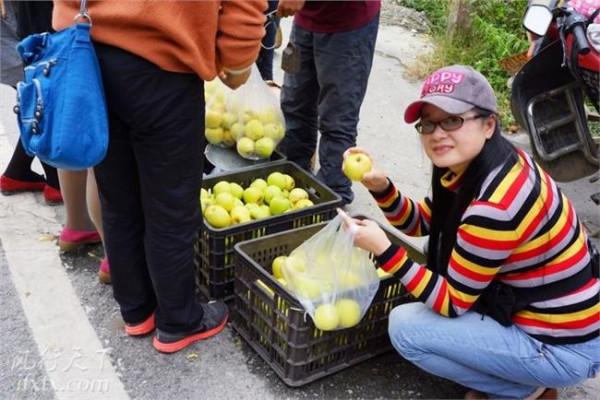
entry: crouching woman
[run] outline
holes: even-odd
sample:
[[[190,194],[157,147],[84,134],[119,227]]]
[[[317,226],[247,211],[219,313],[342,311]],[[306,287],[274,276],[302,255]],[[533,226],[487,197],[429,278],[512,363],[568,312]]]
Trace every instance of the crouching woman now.
[[[426,153],[433,163],[432,195],[417,203],[401,193],[381,170],[373,169],[361,182],[372,194],[387,218],[398,229],[412,236],[429,236],[427,265],[420,265],[407,257],[406,249],[392,245],[378,225],[369,220],[346,222],[355,224],[355,245],[374,253],[383,269],[394,274],[419,302],[398,306],[390,315],[389,332],[393,345],[402,356],[424,370],[471,388],[464,398],[557,398],[556,388],[577,384],[596,375],[600,369],[600,284],[597,258],[572,205],[549,176],[525,153],[514,148],[500,133],[495,95],[486,79],[471,67],[451,66],[437,71],[425,81],[420,99],[406,109],[404,117],[407,123],[414,123]],[[355,147],[346,153],[364,151]]]

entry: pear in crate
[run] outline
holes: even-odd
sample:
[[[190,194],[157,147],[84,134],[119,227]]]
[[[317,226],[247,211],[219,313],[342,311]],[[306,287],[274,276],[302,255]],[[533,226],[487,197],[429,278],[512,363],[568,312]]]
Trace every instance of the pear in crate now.
[[[228,227],[231,223],[231,219],[229,213],[222,207],[218,205],[211,205],[206,208],[205,213],[205,218],[208,223],[212,226],[216,228],[223,228]]]

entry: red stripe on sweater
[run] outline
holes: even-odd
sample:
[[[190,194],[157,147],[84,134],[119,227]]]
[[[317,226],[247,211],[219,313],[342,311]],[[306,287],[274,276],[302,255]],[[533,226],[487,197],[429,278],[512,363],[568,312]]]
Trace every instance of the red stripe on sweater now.
[[[399,211],[395,214],[388,218],[391,222],[398,222],[405,217],[406,211],[407,213],[408,203],[409,203],[407,199],[401,199],[402,203]]]
[[[454,296],[453,296],[451,292],[449,292],[449,294],[452,304],[464,309],[469,309],[472,305],[473,303],[468,302],[464,301],[461,299]]]
[[[441,313],[444,299],[447,291],[447,282],[446,280],[442,280],[437,296],[433,305],[433,308],[436,312]]]
[[[496,208],[497,209],[504,211],[508,210],[507,209],[507,207],[503,204],[498,204],[490,202],[484,201],[473,201],[472,204],[473,205]]]
[[[529,174],[530,168],[529,164],[526,162],[524,162],[524,165],[519,174],[508,189],[500,202],[502,204],[512,204],[516,196],[519,192],[523,186]]]
[[[563,226],[557,235],[553,237],[550,241],[545,242],[540,246],[531,250],[521,253],[512,255],[507,259],[507,263],[523,261],[532,258],[536,257],[547,252],[565,238],[567,234],[571,231],[574,217],[574,213],[572,207],[568,207],[568,212],[566,220]]]
[[[426,220],[429,225],[431,221],[431,216],[421,204],[419,202],[418,206],[419,212],[422,217]]]
[[[517,315],[513,316],[513,322],[523,325],[527,326],[544,328],[553,329],[580,329],[585,328],[592,325],[600,320],[600,314],[594,314],[586,318],[566,322],[554,323],[548,322],[527,318]]]
[[[489,282],[494,276],[484,275],[479,273],[475,271],[471,270],[466,267],[462,265],[456,260],[452,256],[450,260],[450,265],[457,273],[470,279],[479,282]]]
[[[538,212],[536,216],[526,229],[522,236],[521,235],[522,239],[528,239],[533,231],[540,225],[542,221],[547,215],[548,211],[550,208],[552,203],[553,195],[550,185],[548,181],[546,181],[547,197],[546,201],[543,202],[543,205]],[[541,199],[541,188],[540,190],[540,195],[538,195],[538,199]]]
[[[578,251],[572,256],[554,265],[550,266],[546,265],[531,271],[519,273],[519,272],[514,273],[503,276],[503,280],[513,281],[520,280],[524,280],[542,277],[543,276],[549,277],[554,274],[561,272],[570,268],[577,263],[588,254],[587,250],[585,246],[581,246],[580,250]]]
[[[406,288],[409,292],[414,290],[418,285],[421,281],[425,275],[426,270],[424,267],[420,267],[418,271],[415,275],[405,286]]]
[[[383,265],[381,267],[384,271],[388,271],[390,270],[402,260],[406,253],[406,250],[403,248],[399,248],[399,250]]]
[[[516,248],[519,244],[519,240],[507,240],[503,241],[499,240],[495,240],[488,238],[481,238],[473,235],[467,232],[463,229],[459,229],[458,234],[465,241],[478,247],[496,250],[512,250]]]
[[[410,236],[415,236],[419,230],[419,223],[417,223],[412,230],[406,232],[407,235]]]
[[[378,203],[387,203],[396,193],[396,191],[393,186],[391,187],[390,188],[390,193],[389,193],[382,198],[378,199],[377,200]]]

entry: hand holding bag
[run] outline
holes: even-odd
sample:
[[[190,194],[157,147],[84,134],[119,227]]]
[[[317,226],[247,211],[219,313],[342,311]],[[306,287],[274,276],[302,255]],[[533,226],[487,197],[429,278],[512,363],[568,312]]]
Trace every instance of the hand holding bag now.
[[[27,153],[36,156],[47,164],[63,169],[80,170],[97,165],[105,156],[108,145],[108,120],[100,69],[90,35],[91,19],[87,12],[86,1],[82,0],[79,14],[75,18],[76,23],[71,27],[52,34],[48,33],[35,34],[27,37],[18,44],[17,49],[25,64],[24,80],[17,84],[17,104],[13,110],[17,113],[22,143]]]

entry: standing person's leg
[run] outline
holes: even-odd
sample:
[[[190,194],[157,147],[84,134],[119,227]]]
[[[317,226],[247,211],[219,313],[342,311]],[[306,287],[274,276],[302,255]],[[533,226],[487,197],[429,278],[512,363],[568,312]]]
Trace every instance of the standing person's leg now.
[[[42,162],[41,163],[46,176],[42,176],[32,171],[31,167],[34,157],[27,155],[20,140],[16,144],[12,157],[0,179],[0,190],[3,194],[8,195],[26,191],[43,191],[44,197],[48,205],[56,205],[63,202],[56,168]]]
[[[58,177],[57,169],[45,163],[40,161],[41,165],[44,170],[46,178],[46,184],[43,191],[44,197],[47,204],[51,205],[55,205],[62,204],[63,200]]]
[[[120,307],[122,317],[127,325],[136,325],[148,320],[154,313],[156,306],[156,299],[151,278],[147,268],[144,245],[145,225],[140,192],[138,171],[132,145],[131,126],[123,119],[131,114],[134,101],[144,99],[146,95],[143,84],[138,86],[134,79],[146,73],[135,63],[138,59],[131,54],[110,46],[95,43],[95,47],[101,68],[109,118],[109,145],[105,159],[94,168],[100,199],[105,248],[105,252],[111,264],[111,281],[113,288],[113,294]]]
[[[61,251],[65,252],[75,250],[85,244],[95,243],[99,243],[101,239],[88,213],[86,196],[87,174],[87,170],[77,171],[58,170],[60,185],[66,213],[66,223],[59,237],[59,246]]]
[[[140,174],[140,188],[146,228],[144,242],[147,263],[158,300],[157,327],[164,332],[180,332],[188,330],[199,322],[202,317],[202,309],[195,304],[194,247],[200,229],[202,217],[198,203],[202,179],[204,136],[196,134],[202,131],[204,117],[202,111],[204,107],[202,82],[192,74],[173,74],[156,69],[155,94],[163,96],[160,106],[153,110],[149,109],[144,119],[146,123],[138,125],[135,134],[137,144],[134,148]],[[164,112],[163,106],[170,111]]]
[[[104,245],[104,234],[102,222],[102,216],[98,190],[95,175],[93,170],[91,167],[88,171],[86,191],[86,194],[88,213],[98,232]],[[108,284],[111,282],[110,277],[110,272],[108,260],[106,256],[101,260],[98,275],[100,283]]]
[[[104,240],[101,209],[98,190],[95,176],[93,168],[87,169],[86,194],[88,215],[96,228],[100,236],[101,240]]]
[[[0,178],[0,190],[4,195],[8,195],[25,191],[42,191],[45,186],[45,181],[44,177],[36,173],[31,170],[31,165],[34,157],[27,155],[20,140],[19,140],[16,145],[11,158],[4,172]]]
[[[393,345],[402,356],[426,371],[499,398],[525,398],[538,391],[540,387],[562,387],[576,384],[590,377],[600,358],[600,338],[588,343],[564,346],[547,345],[534,339],[515,326],[504,327],[492,319],[471,311],[457,318],[450,319],[437,314],[421,303],[412,303],[396,307],[389,316],[389,334]],[[595,360],[591,358],[593,354],[597,355]]]
[[[317,139],[317,105],[319,89],[314,62],[313,45],[313,33],[294,25],[292,29],[290,40],[295,46],[300,55],[301,63],[300,71],[294,74],[285,73],[283,86],[281,92],[281,108],[285,118],[286,128],[286,134],[278,148],[287,156],[288,160],[298,163],[304,170],[311,171],[310,161],[316,149]]]
[[[27,155],[20,140],[16,144],[13,154],[5,171],[0,177],[0,193],[8,195],[26,191],[43,191],[44,197],[46,201],[49,205],[56,205],[63,202],[56,168],[42,162],[41,163],[46,176],[42,176],[32,171],[31,167],[34,157]]]
[[[343,153],[348,148],[356,145],[357,128],[360,110],[365,94],[372,63],[378,29],[379,18],[375,17],[369,24],[357,30],[346,32],[327,34],[315,34],[315,61],[320,89],[318,111],[321,136],[319,147],[319,158],[320,168],[318,177],[341,196],[344,203],[352,203],[354,196],[350,181],[342,172]]]
[[[180,74],[164,71],[150,64],[144,66],[139,81],[148,91],[141,96],[144,100],[131,112],[133,147],[139,173],[140,189],[145,224],[144,247],[148,271],[152,280],[157,302],[156,315],[156,335],[152,343],[158,351],[169,353],[180,350],[192,343],[215,335],[224,328],[228,318],[227,306],[221,302],[202,304],[196,299],[195,288],[194,248],[197,241],[202,219],[198,202],[202,180],[205,140],[205,136],[197,134],[204,131],[204,96],[203,83],[195,74]]]

